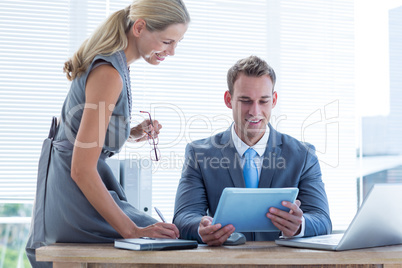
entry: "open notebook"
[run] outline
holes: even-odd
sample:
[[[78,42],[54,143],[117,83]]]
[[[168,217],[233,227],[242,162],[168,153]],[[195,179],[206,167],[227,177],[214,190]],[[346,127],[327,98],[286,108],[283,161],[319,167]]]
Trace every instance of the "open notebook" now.
[[[335,250],[337,251],[391,245],[402,244],[402,215],[400,207],[402,203],[402,184],[377,184],[372,187],[370,191],[348,228],[344,234],[334,234],[311,237],[279,239],[274,242],[279,245],[307,248],[330,250]]]

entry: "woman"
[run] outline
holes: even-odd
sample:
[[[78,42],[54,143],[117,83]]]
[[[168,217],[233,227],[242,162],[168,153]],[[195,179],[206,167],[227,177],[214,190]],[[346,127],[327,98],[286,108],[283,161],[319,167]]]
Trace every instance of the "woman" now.
[[[159,222],[127,203],[124,192],[105,162],[106,158],[119,151],[128,138],[138,141],[146,139],[149,134],[157,135],[161,126],[155,119],[153,123],[148,120],[133,128],[129,126],[131,110],[131,93],[128,66],[136,60],[142,58],[150,64],[158,65],[168,56],[174,56],[176,46],[186,32],[190,19],[184,3],[180,0],[135,0],[132,5],[111,15],[93,34],[65,64],[64,70],[72,84],[62,109],[61,118],[54,138],[49,161],[47,180],[38,178],[37,193],[30,234],[26,250],[33,267],[48,267],[52,264],[35,261],[35,248],[57,242],[78,242],[93,243],[112,242],[116,238],[152,237],[169,238],[178,238],[179,232],[175,225]]]

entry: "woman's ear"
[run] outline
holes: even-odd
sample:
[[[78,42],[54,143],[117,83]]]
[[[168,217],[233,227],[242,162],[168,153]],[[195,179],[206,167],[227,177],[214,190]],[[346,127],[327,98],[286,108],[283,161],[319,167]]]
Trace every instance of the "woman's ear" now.
[[[132,27],[132,30],[135,37],[139,37],[143,31],[145,28],[146,30],[146,23],[144,19],[138,18],[134,23]]]

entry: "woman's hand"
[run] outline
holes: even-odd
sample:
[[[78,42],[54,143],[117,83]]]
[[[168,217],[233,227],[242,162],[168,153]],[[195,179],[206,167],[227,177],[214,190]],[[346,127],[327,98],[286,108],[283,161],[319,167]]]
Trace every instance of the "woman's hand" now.
[[[142,237],[161,238],[168,238],[175,239],[179,237],[179,231],[177,227],[173,224],[160,222],[142,228],[138,226],[135,232],[134,237]]]
[[[131,142],[137,142],[144,141],[148,139],[148,135],[150,135],[154,138],[157,138],[159,134],[162,127],[162,126],[163,125],[159,124],[158,120],[153,120],[153,127],[151,123],[151,122],[148,118],[138,125],[130,129],[130,135],[128,141]]]

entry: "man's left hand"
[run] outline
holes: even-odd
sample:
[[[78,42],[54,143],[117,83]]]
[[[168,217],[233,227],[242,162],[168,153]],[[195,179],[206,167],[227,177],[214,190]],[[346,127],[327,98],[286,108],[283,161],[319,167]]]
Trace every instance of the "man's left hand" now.
[[[288,212],[271,207],[266,215],[272,222],[282,233],[285,237],[291,237],[299,234],[301,230],[301,226],[302,222],[303,212],[300,208],[301,202],[297,200],[293,203],[286,201],[282,201],[282,205],[290,209],[290,211]]]

